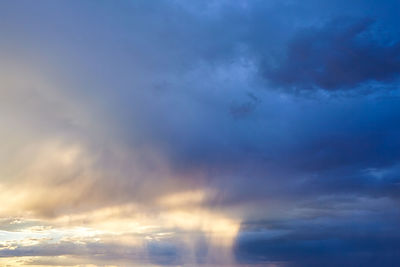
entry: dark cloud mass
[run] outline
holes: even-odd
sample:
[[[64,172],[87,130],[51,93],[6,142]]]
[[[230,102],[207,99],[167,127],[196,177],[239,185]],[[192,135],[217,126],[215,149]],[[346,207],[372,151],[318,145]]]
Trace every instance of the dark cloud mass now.
[[[382,33],[373,28],[375,20],[369,19],[362,19],[358,20],[341,18],[334,20],[319,28],[313,27],[300,30],[287,45],[284,59],[278,63],[276,67],[264,70],[264,75],[276,85],[298,89],[324,89],[328,90],[351,89],[363,83],[372,82],[390,83],[397,79],[400,73],[400,40],[381,40]]]
[[[213,0],[209,1],[169,0],[149,1],[0,1],[0,120],[2,127],[0,136],[0,266],[11,266],[200,266],[265,266],[294,267],[323,266],[400,266],[400,53],[400,1],[331,0],[327,1],[246,0],[240,1]]]

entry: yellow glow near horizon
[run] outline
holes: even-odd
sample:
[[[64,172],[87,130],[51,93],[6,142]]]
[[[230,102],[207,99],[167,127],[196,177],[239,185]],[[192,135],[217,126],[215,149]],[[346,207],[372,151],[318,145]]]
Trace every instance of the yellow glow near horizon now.
[[[147,242],[167,240],[171,238],[179,238],[184,243],[189,252],[186,256],[191,262],[195,255],[195,241],[189,233],[200,233],[206,237],[208,244],[216,255],[209,253],[208,257],[214,261],[233,262],[231,248],[240,226],[239,222],[211,210],[201,207],[201,203],[206,193],[199,191],[194,195],[191,207],[182,208],[178,199],[186,199],[191,192],[180,193],[173,196],[174,207],[164,208],[165,201],[151,214],[145,209],[132,204],[112,206],[85,212],[63,215],[52,218],[43,218],[38,221],[34,216],[30,219],[21,217],[9,222],[12,224],[21,225],[21,229],[5,233],[2,239],[0,234],[0,246],[6,249],[20,248],[46,244],[60,244],[64,242],[79,245],[85,245],[90,243],[111,244],[134,247],[144,252]],[[17,266],[14,260],[10,258],[11,266]],[[35,225],[27,227],[23,223],[31,223]],[[28,257],[26,262],[32,259]],[[74,261],[74,257],[68,260]]]

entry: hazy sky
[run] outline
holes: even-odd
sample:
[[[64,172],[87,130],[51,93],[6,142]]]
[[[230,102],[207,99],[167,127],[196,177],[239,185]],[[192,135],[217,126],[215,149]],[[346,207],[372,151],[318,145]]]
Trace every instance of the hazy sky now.
[[[346,0],[211,0],[207,1],[173,0],[1,0],[0,8],[0,266],[228,266],[308,267],[313,266],[400,266],[400,1]]]

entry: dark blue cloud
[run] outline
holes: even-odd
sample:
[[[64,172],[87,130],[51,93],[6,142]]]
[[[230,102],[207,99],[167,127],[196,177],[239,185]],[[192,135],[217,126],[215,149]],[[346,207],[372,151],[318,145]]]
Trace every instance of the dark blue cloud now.
[[[241,263],[278,263],[278,266],[395,266],[400,263],[398,256],[400,249],[400,237],[394,226],[399,219],[390,222],[388,218],[384,221],[371,217],[368,222],[360,222],[355,214],[353,218],[342,220],[335,218],[323,221],[293,221],[288,224],[283,221],[250,222],[243,225],[243,230],[237,239],[235,248],[236,256]],[[270,234],[274,232],[278,234]]]
[[[373,19],[352,20],[340,18],[336,19],[320,28],[305,29],[296,34],[287,46],[285,58],[278,63],[276,67],[264,70],[264,74],[274,85],[299,89],[311,89],[320,88],[328,90],[351,89],[365,83],[374,81],[385,83],[390,83],[397,79],[400,73],[400,40],[382,40],[379,29],[373,29]]]

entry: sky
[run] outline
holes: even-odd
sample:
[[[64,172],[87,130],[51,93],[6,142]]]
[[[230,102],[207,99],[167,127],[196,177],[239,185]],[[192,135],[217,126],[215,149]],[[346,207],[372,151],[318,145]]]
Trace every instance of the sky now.
[[[2,0],[0,7],[0,266],[138,266],[142,267],[179,266],[229,267],[400,266],[400,35],[399,0],[343,0],[209,0],[205,1],[177,0],[35,0]]]

